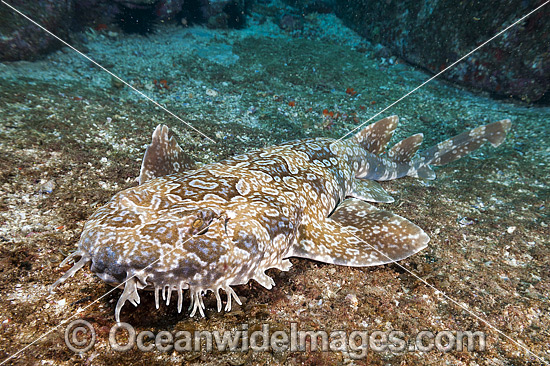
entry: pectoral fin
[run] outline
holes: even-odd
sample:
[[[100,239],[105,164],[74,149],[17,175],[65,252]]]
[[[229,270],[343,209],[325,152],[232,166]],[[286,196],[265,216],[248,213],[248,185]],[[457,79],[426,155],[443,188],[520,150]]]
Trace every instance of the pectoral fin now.
[[[333,264],[352,266],[370,266],[379,265],[396,261],[409,257],[427,246],[429,238],[421,228],[406,219],[387,211],[378,209],[368,203],[352,199],[347,199],[336,209],[332,215],[323,222],[317,222],[304,226],[289,256],[301,257]]]

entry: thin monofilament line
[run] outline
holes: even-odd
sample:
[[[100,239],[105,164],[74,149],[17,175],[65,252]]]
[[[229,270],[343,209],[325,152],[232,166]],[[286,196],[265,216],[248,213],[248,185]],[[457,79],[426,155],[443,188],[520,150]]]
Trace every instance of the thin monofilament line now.
[[[510,341],[526,351],[535,357],[540,361],[547,365],[549,364],[548,362],[533,352],[525,346],[520,343],[504,333],[489,322],[452,298],[445,293],[423,279],[419,276],[390,257],[370,244],[355,235],[350,231],[346,229],[346,227],[335,221],[333,221],[337,224],[346,232],[350,235],[354,237],[358,240],[362,242],[382,256],[390,260],[391,263],[396,265],[435,291],[436,295],[438,293],[442,294],[445,298],[461,308],[474,317],[478,320],[482,322],[495,331]]]
[[[359,129],[372,120],[395,105],[427,84],[435,79],[448,70],[452,68],[457,64],[501,35],[546,5],[550,2],[550,0],[547,1],[513,23],[498,33],[451,64],[427,80],[422,83],[418,86],[401,97],[383,109],[372,116],[364,122],[347,132],[344,136],[340,137],[337,141],[340,141],[348,136],[352,133]]]
[[[0,366],[4,364],[15,357],[19,354],[27,349],[33,345],[40,340],[67,323],[67,322],[75,317],[80,313],[84,311],[122,286],[132,279],[135,278],[138,273],[135,273],[124,281],[116,286],[83,308],[82,308],[71,316],[63,320],[57,325],[53,327],[45,333],[37,338],[33,341],[6,359],[0,362]],[[143,271],[151,266],[160,260],[161,258],[157,259],[139,271]],[[200,234],[195,234],[183,242],[182,245],[183,245]],[[174,248],[167,252],[165,256],[171,253],[178,248],[175,245]],[[212,224],[207,225],[204,230],[207,230]]]
[[[85,54],[38,23],[11,5],[2,0],[1,2],[26,19],[62,43],[76,52],[80,55],[88,60],[98,67],[112,76],[152,103],[178,120],[210,141],[216,144],[215,140],[214,140],[172,112],[165,107],[118,76]]]

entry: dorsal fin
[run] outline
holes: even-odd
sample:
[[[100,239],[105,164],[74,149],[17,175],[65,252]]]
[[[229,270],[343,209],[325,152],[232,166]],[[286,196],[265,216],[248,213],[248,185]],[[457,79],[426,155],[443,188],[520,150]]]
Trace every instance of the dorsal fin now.
[[[194,168],[194,164],[181,148],[178,144],[175,138],[167,126],[163,125],[158,125],[152,135],[152,142],[147,148],[142,163],[139,178],[140,185],[151,179],[187,170]]]
[[[398,122],[398,117],[394,115],[394,116],[387,117],[369,125],[355,135],[351,138],[366,150],[374,154],[378,155],[383,152],[387,144],[392,137]]]
[[[395,144],[388,152],[388,158],[397,163],[402,163],[409,162],[417,151],[422,143],[423,138],[423,134],[419,133],[411,136]]]

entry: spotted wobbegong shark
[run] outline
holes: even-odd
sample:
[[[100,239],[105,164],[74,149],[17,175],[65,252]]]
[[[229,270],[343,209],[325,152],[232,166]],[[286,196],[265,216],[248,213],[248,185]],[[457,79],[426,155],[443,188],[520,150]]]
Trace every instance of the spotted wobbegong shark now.
[[[190,317],[198,312],[204,317],[203,295],[210,291],[216,295],[218,312],[222,307],[220,288],[227,293],[225,310],[230,312],[233,299],[240,304],[239,298],[231,287],[254,280],[269,290],[276,283],[264,272],[271,268],[287,271],[291,266],[290,257],[300,257],[333,264],[358,267],[379,265],[404,259],[425,248],[430,239],[420,227],[406,219],[369,203],[390,203],[395,200],[377,182],[406,177],[436,179],[432,167],[448,164],[479,148],[487,141],[495,147],[501,144],[511,127],[510,119],[506,119],[472,129],[417,154],[424,135],[415,134],[386,149],[399,120],[395,115],[369,125],[349,139],[311,138],[260,149],[197,168],[192,165],[168,128],[160,124],[155,130],[143,160],[137,186],[121,191],[89,218],[84,227],[76,250],[63,261],[62,266],[74,259],[81,258],[52,287],[59,285],[90,262],[92,272],[107,283],[125,288],[115,307],[115,318],[119,323],[121,309],[127,300],[137,306],[140,301],[138,289],[154,290],[157,309],[160,295],[169,304],[172,292],[176,290],[178,313],[182,307],[184,289],[190,291]]]

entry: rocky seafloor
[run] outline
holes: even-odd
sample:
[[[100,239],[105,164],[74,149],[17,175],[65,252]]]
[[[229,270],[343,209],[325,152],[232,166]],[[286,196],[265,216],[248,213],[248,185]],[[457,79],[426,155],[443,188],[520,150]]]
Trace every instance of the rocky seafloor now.
[[[190,299],[184,300],[184,311],[178,315],[175,303],[155,309],[153,294],[143,292],[137,309],[127,302],[120,315],[138,331],[159,331],[236,330],[246,324],[251,332],[269,324],[272,330],[290,331],[293,322],[302,330],[401,331],[411,338],[420,331],[480,331],[486,333],[486,350],[440,352],[412,350],[401,352],[367,350],[358,360],[349,352],[290,351],[140,351],[117,352],[109,346],[109,330],[114,324],[114,307],[121,292],[107,285],[84,268],[52,294],[48,289],[69,267],[59,268],[59,263],[74,250],[86,218],[118,191],[136,185],[141,159],[154,127],[161,122],[173,128],[184,151],[201,165],[242,152],[294,139],[317,136],[340,137],[430,78],[395,58],[378,58],[373,47],[342,25],[334,15],[308,14],[298,37],[266,18],[252,14],[244,30],[213,30],[164,25],[148,36],[122,34],[116,30],[88,31],[75,38],[74,46],[211,138],[214,144],[69,48],[65,48],[39,61],[0,64],[0,322],[0,358],[9,364],[64,365],[155,365],[159,364],[235,365],[274,364],[289,365],[535,365],[550,361],[550,274],[549,217],[550,109],[486,98],[434,80],[381,114],[401,116],[394,141],[418,132],[424,133],[426,147],[484,123],[510,118],[514,125],[505,143],[496,149],[488,147],[438,170],[435,182],[406,178],[382,184],[397,202],[383,206],[421,226],[432,239],[427,249],[397,264],[366,268],[352,268],[293,258],[290,272],[268,271],[277,285],[270,291],[253,282],[234,288],[244,304],[227,313],[217,313],[215,297],[210,293],[205,298],[207,316],[190,318],[186,309]],[[64,321],[82,318],[93,324],[96,335],[95,345],[83,354],[75,354],[64,342]]]

